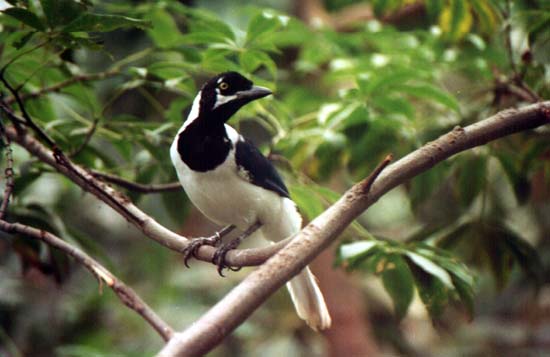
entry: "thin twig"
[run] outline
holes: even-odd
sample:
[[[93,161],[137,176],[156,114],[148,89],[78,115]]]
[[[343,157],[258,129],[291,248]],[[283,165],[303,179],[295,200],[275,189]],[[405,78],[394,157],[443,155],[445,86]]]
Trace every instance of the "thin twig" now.
[[[11,143],[10,139],[6,135],[4,125],[0,121],[0,141],[2,141],[2,145],[5,146],[6,154],[6,167],[4,171],[4,174],[6,182],[1,205],[0,206],[0,220],[4,218],[8,208],[11,197],[14,187],[14,172],[13,168],[14,164],[13,157],[13,152],[11,147]]]
[[[84,252],[51,233],[46,231],[18,223],[10,223],[0,219],[0,230],[9,233],[18,233],[34,239],[40,240],[72,257],[79,263],[92,273],[100,282],[108,285],[125,305],[137,313],[158,332],[164,341],[170,340],[174,333],[173,329],[156,314],[139,296],[136,292],[115,276],[99,263]]]
[[[541,101],[541,98],[521,80],[516,84],[508,83],[506,87],[508,91],[512,94],[525,101],[531,103],[535,103]]]
[[[2,101],[1,96],[0,99],[0,109],[7,117],[13,124],[18,132],[23,133],[25,129],[22,127],[26,124],[24,119],[18,116]]]
[[[524,73],[520,73],[518,66],[514,58],[514,54],[512,44],[512,26],[511,21],[512,15],[511,0],[506,0],[505,4],[506,8],[505,15],[506,19],[505,32],[505,45],[513,75],[511,81],[507,85],[509,92],[528,102],[535,103],[542,100],[524,81]]]
[[[90,172],[93,176],[102,180],[103,181],[114,184],[134,192],[143,193],[156,193],[174,191],[178,191],[182,189],[180,182],[175,182],[163,184],[143,184],[130,181],[122,178],[118,176],[94,170],[90,170]]]
[[[15,99],[23,116],[25,124],[26,125],[33,129],[40,139],[47,143],[50,148],[54,149],[56,146],[55,142],[39,127],[35,124],[25,107],[23,102],[20,97],[18,91],[13,88],[9,83],[5,77],[5,72],[6,66],[0,72],[0,80],[4,85],[10,92]],[[2,105],[2,109],[6,112],[6,107],[10,107],[7,105]],[[10,113],[7,114],[11,117],[15,117],[15,115],[12,111],[10,115]],[[4,100],[1,101],[6,104]]]
[[[68,155],[71,159],[79,155],[86,147],[89,143],[92,137],[96,131],[99,121],[99,117],[95,117],[90,128],[89,128],[83,141],[78,148],[77,148]]]
[[[34,92],[21,94],[20,95],[21,100],[24,100],[36,98],[48,93],[61,91],[60,90],[78,82],[84,82],[88,81],[101,80],[118,75],[122,72],[118,69],[102,72],[90,74],[76,75],[66,80],[50,86],[42,88]],[[6,99],[5,101],[8,105],[16,101],[16,98],[13,96]]]

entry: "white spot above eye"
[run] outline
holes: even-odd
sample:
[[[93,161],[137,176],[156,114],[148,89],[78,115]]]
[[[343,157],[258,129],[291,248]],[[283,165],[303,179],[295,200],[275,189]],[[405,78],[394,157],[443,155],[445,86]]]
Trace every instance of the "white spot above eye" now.
[[[228,95],[228,96],[218,93],[216,97],[216,101],[213,108],[214,109],[221,105],[233,100],[237,98],[237,96],[236,94],[232,95]]]
[[[219,84],[225,79],[222,77],[220,77],[217,82],[217,84]]]

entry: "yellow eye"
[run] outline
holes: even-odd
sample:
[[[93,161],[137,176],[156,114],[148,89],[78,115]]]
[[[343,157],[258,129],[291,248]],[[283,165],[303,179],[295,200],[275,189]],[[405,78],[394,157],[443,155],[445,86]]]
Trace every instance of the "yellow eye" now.
[[[223,82],[219,84],[219,88],[222,90],[225,90],[229,88],[229,85],[225,82]]]

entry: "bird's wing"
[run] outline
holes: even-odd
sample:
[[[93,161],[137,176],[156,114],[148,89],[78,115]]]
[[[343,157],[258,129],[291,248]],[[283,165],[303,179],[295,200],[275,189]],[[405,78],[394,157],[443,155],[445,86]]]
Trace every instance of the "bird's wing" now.
[[[272,164],[251,142],[241,136],[236,144],[235,158],[238,170],[239,176],[244,179],[253,184],[272,191],[283,197],[289,198],[289,192],[282,179]]]

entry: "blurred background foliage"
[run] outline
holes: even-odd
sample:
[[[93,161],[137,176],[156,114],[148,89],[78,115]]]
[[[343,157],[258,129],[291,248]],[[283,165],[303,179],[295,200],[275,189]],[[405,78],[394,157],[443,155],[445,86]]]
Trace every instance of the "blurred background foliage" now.
[[[276,96],[248,105],[231,122],[254,140],[283,172],[294,199],[307,219],[314,218],[354,182],[365,176],[388,152],[399,158],[458,125],[468,125],[506,108],[550,98],[550,4],[544,0],[499,1],[495,0],[357,1],[353,0],[255,1],[129,1],[16,0],[0,2],[0,65],[8,82],[20,90],[29,113],[74,161],[86,167],[144,184],[174,182],[175,176],[167,150],[203,80],[220,71],[236,70],[274,91]],[[394,355],[543,355],[550,350],[550,291],[548,284],[550,220],[550,141],[547,127],[510,137],[455,156],[386,195],[346,231],[342,244],[318,260],[319,278],[333,314],[334,328],[324,335],[311,333],[296,317],[285,292],[278,293],[211,354],[215,356],[240,355],[359,355],[367,352]],[[162,346],[159,338],[140,318],[122,306],[110,291],[100,291],[95,280],[59,252],[21,236],[0,234],[0,355],[69,356],[154,354]],[[15,192],[8,219],[46,229],[89,252],[135,289],[155,310],[178,330],[193,322],[243,277],[244,271],[221,280],[211,265],[195,263],[190,271],[183,268],[180,257],[145,238],[112,211],[15,145]],[[127,191],[133,201],[166,226],[190,235],[208,234],[215,229],[191,207],[182,191],[146,195]],[[0,85],[5,100],[16,107],[6,88]]]

